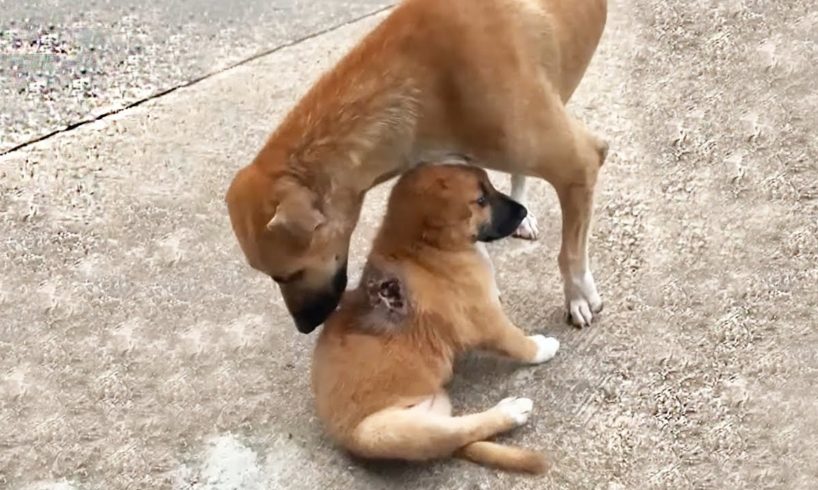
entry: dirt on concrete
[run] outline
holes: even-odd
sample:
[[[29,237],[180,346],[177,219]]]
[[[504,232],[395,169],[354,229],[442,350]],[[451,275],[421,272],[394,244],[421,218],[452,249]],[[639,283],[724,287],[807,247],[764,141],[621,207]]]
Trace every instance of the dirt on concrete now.
[[[483,355],[470,356],[459,364],[452,392],[456,410],[480,410],[511,394],[534,398],[535,414],[528,424],[502,439],[547,451],[555,468],[541,480],[505,474],[457,460],[426,465],[364,464],[347,457],[324,438],[314,414],[308,376],[313,336],[298,335],[272,282],[246,267],[231,232],[222,198],[233,172],[249,160],[284,113],[314,78],[381,18],[368,19],[279,52],[143,106],[4,156],[0,167],[0,488],[251,488],[506,488],[510,489],[741,488],[811,489],[818,483],[818,143],[818,67],[818,13],[813,2],[611,0],[607,33],[570,110],[612,143],[599,186],[591,259],[607,308],[590,329],[577,330],[563,323],[561,286],[556,261],[559,242],[559,209],[552,188],[537,182],[530,192],[543,236],[535,243],[509,239],[491,246],[500,287],[513,319],[528,332],[547,332],[563,342],[559,355],[547,365],[527,369]],[[371,192],[353,244],[353,282],[381,215],[388,184]],[[507,189],[508,177],[492,174]]]

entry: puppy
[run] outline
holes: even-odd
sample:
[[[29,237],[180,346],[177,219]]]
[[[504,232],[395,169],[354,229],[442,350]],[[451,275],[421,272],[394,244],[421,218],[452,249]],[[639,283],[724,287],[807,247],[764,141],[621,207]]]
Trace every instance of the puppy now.
[[[346,287],[350,238],[358,220],[366,191],[424,161],[438,161],[442,155],[460,154],[477,165],[513,174],[511,195],[520,202],[525,198],[525,176],[539,177],[554,185],[562,210],[562,242],[558,263],[562,275],[568,316],[576,326],[586,326],[603,307],[588,260],[588,241],[597,176],[606,157],[607,145],[567,112],[565,106],[581,80],[603,32],[607,10],[606,0],[406,0],[314,85],[282,121],[250,165],[238,171],[225,197],[233,229],[249,265],[275,280],[300,333],[310,333],[334,311]],[[532,215],[526,216],[518,235],[533,238],[537,235]]]
[[[487,242],[511,235],[527,215],[524,207],[493,188],[484,169],[465,165],[422,165],[404,174],[395,185],[389,200],[387,212],[357,289],[347,293],[319,336],[314,352],[312,382],[319,417],[334,440],[359,457],[419,461],[454,456],[512,471],[540,473],[546,470],[545,458],[536,452],[496,444],[485,440],[525,423],[532,409],[531,399],[510,397],[484,412],[454,417],[444,385],[451,379],[455,356],[475,348],[491,350],[525,363],[538,364],[553,358],[559,347],[558,340],[540,335],[527,336],[503,314],[492,270],[480,242]]]

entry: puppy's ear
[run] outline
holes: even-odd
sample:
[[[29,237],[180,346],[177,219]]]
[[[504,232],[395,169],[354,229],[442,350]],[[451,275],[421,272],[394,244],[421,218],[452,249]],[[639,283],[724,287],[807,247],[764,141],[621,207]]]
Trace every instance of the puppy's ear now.
[[[286,233],[303,245],[308,245],[311,241],[313,232],[320,226],[325,223],[325,217],[315,205],[315,201],[310,191],[303,188],[291,189],[278,205],[273,216],[266,226],[268,230],[275,233],[282,232]]]

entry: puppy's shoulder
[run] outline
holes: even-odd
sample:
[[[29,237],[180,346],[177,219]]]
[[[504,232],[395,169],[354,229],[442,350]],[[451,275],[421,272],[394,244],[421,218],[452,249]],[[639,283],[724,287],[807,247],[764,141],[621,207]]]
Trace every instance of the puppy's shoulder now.
[[[363,271],[354,299],[358,323],[362,329],[375,332],[396,331],[407,327],[414,320],[416,299],[412,292],[409,279],[411,275],[400,262],[387,260],[371,256]]]

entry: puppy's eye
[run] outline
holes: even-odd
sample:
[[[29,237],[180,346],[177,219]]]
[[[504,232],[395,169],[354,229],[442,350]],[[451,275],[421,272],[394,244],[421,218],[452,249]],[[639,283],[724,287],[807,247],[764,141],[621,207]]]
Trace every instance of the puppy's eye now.
[[[481,207],[485,207],[488,203],[487,197],[485,195],[481,195],[475,202]]]

